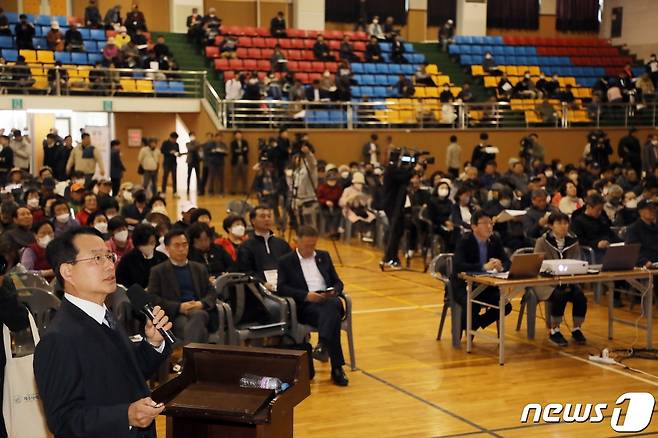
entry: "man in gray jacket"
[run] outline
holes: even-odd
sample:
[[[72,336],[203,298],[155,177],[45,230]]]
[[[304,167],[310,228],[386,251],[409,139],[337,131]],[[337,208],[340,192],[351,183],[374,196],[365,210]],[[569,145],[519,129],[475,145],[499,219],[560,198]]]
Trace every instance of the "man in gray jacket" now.
[[[579,285],[574,284],[570,285],[562,285],[555,287],[536,287],[535,292],[539,301],[550,301],[551,325],[549,341],[558,346],[567,346],[568,342],[560,332],[559,326],[562,320],[567,302],[572,302],[573,306],[572,312],[573,322],[572,338],[575,343],[582,345],[586,343],[586,339],[582,333],[581,328],[587,309],[587,300]],[[581,249],[577,237],[569,232],[569,216],[561,212],[551,213],[548,219],[550,230],[537,239],[534,250],[535,253],[544,253],[544,260],[557,259],[581,259]]]
[[[13,130],[13,137],[10,142],[9,146],[14,151],[14,166],[19,168],[25,172],[30,172],[31,143],[28,135],[23,136],[20,130]]]

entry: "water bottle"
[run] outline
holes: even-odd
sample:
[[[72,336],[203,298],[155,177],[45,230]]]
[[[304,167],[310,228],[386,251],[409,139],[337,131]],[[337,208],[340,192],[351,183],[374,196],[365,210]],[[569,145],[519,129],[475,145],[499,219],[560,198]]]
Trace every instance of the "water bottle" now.
[[[256,375],[252,374],[244,374],[240,379],[240,387],[245,388],[250,388],[267,389],[274,390],[277,394],[282,392],[286,390],[289,386],[289,384],[283,382],[279,379],[275,377],[261,376]]]

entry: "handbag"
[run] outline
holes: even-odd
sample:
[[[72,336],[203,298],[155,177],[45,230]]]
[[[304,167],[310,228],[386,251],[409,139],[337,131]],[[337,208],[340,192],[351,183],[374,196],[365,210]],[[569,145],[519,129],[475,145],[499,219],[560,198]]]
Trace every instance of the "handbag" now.
[[[144,169],[142,165],[140,164],[139,163],[137,170],[137,172],[139,175],[143,175],[144,173]]]
[[[6,360],[4,380],[2,414],[3,415],[8,436],[14,438],[49,438],[53,435],[49,432],[46,422],[42,404],[38,392],[33,370],[33,354],[21,357],[12,357],[10,331],[8,327],[3,324],[3,336]],[[35,347],[40,339],[38,331],[33,316],[28,312],[29,321]]]

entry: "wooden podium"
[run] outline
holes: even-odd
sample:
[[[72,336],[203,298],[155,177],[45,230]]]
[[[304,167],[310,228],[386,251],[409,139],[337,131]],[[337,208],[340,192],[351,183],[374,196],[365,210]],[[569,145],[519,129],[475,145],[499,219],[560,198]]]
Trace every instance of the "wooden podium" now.
[[[226,438],[269,437],[284,438],[293,436],[293,408],[310,395],[309,373],[306,352],[276,349],[251,348],[202,344],[188,344],[183,351],[184,363],[183,372],[177,377],[157,388],[152,395],[153,401],[166,403],[163,414],[167,416],[167,438],[210,438],[219,437]],[[239,387],[239,379],[246,373],[264,376],[276,377],[291,385],[287,390],[277,395],[273,390],[247,389]]]

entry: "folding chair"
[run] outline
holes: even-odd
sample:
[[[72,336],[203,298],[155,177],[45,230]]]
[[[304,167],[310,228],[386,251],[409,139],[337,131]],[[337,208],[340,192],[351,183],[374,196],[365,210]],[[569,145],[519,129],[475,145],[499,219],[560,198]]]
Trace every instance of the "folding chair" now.
[[[517,320],[516,331],[519,331],[521,326],[524,314],[527,308],[526,322],[527,328],[527,335],[528,339],[535,339],[535,334],[537,306],[539,304],[539,300],[533,287],[527,287],[521,301],[519,311],[519,315]],[[550,329],[550,301],[544,301],[545,307],[545,316],[546,326]],[[534,253],[534,247],[525,247],[514,251],[513,255]]]
[[[462,330],[462,307],[454,298],[454,293],[451,281],[453,277],[453,263],[454,253],[443,253],[435,257],[430,264],[429,269],[430,274],[444,284],[444,305],[442,311],[436,339],[441,341],[442,332],[449,309],[451,313],[451,323],[452,345],[455,349],[460,347]]]

